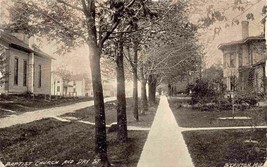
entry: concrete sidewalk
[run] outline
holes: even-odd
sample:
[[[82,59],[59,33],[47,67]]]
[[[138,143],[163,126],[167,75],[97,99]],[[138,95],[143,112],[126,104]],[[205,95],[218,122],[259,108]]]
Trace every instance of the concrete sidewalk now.
[[[93,106],[94,102],[92,101],[89,101],[85,102],[81,102],[73,104],[66,106],[50,108],[51,109],[45,109],[29,112],[24,113],[19,115],[12,115],[8,117],[2,118],[0,120],[0,128],[4,128],[19,124],[23,124],[39,120],[46,118],[59,116],[67,113],[74,112],[77,110],[88,107]],[[105,102],[111,101],[117,99],[115,97],[105,98]]]
[[[139,161],[138,163],[138,167],[194,167],[193,163],[184,140],[179,127],[176,121],[170,108],[166,97],[161,95],[160,103],[150,131]]]

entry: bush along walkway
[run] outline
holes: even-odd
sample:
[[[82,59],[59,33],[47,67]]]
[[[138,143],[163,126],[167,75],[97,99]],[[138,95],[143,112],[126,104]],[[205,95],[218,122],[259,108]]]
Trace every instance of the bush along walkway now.
[[[73,104],[66,106],[52,108],[39,110],[38,111],[28,112],[18,115],[13,115],[8,117],[2,118],[0,118],[0,128],[4,128],[19,124],[23,124],[39,120],[46,118],[59,116],[67,113],[74,112],[77,110],[91,106],[93,106],[94,102],[92,101],[89,101],[85,102],[81,102],[74,104]],[[105,99],[105,102],[111,101],[116,99],[114,97],[110,97]]]
[[[192,167],[194,166],[186,145],[182,135],[181,131],[176,129],[180,129],[176,121],[170,108],[166,96],[161,96],[160,102],[150,131],[139,161],[138,163],[138,167],[147,167],[151,166],[156,167]]]

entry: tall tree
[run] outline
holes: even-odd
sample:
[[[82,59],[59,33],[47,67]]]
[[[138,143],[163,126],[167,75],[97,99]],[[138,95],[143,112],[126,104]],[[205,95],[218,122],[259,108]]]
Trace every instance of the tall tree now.
[[[44,1],[38,1],[32,0],[22,1],[16,0],[14,7],[10,9],[11,11],[17,13],[12,16],[13,24],[9,25],[9,29],[16,31],[20,30],[30,35],[35,35],[46,36],[51,39],[55,39],[65,45],[64,49],[68,48],[69,49],[84,44],[88,45],[92,80],[94,97],[95,117],[95,149],[97,162],[105,166],[109,165],[107,154],[105,111],[103,96],[103,92],[101,80],[100,63],[100,59],[105,41],[109,38],[117,27],[121,22],[128,11],[135,2],[135,0],[119,1],[107,1],[85,0],[62,0],[52,1],[48,0]]]
[[[193,70],[196,68],[196,65],[200,58],[201,52],[200,53],[201,47],[197,43],[197,37],[196,35],[197,27],[189,21],[186,12],[186,2],[182,2],[177,3],[167,6],[167,11],[164,15],[158,22],[159,23],[150,30],[148,41],[150,41],[145,48],[145,51],[148,56],[145,60],[145,63],[147,67],[146,73],[148,81],[149,89],[149,98],[152,103],[156,102],[155,101],[156,86],[162,82],[171,82],[172,85],[175,79],[182,79],[182,76],[186,74],[186,71]]]
[[[127,37],[129,43],[125,42],[125,47],[127,51],[126,55],[125,53],[126,58],[129,62],[133,76],[133,113],[134,117],[137,121],[139,120],[138,103],[138,65],[139,53],[141,45],[142,45],[141,42],[144,29],[149,29],[149,27],[152,27],[157,19],[158,11],[156,10],[155,9],[158,2],[148,1],[140,1],[140,4],[135,6],[136,8],[140,8],[142,12],[138,11],[134,16],[133,19],[129,22],[131,26],[131,31],[126,33],[126,39]],[[162,8],[159,9],[162,10]]]
[[[129,11],[126,12],[127,18],[125,15],[124,21],[118,24],[117,28],[114,32],[114,36],[112,36],[112,40],[109,40],[109,44],[108,48],[115,48],[115,52],[114,59],[117,65],[116,69],[117,73],[117,107],[118,127],[118,139],[121,141],[127,141],[127,127],[126,104],[125,90],[124,61],[124,49],[127,44],[130,40],[126,40],[132,35],[137,33],[136,32],[140,31],[137,22],[138,18],[146,18],[150,14],[148,11],[147,4],[142,1],[136,1],[136,2]],[[135,107],[134,114],[138,121],[138,102],[137,89],[136,88],[135,98]],[[137,61],[137,51],[135,57],[136,65],[133,66],[133,70],[136,71],[136,77],[137,75]],[[135,89],[137,86],[137,76],[136,80]]]
[[[121,34],[118,40],[118,44],[117,42],[118,48],[118,52],[116,57],[116,61],[117,67],[116,66],[117,72],[117,113],[118,131],[118,139],[123,142],[125,142],[126,141],[128,137],[127,130],[127,123],[126,106],[125,87],[124,65],[123,44],[123,35]]]
[[[144,68],[145,68],[143,64],[141,64],[140,67],[140,72],[141,88],[141,103],[142,103],[141,105],[142,109],[141,113],[144,114],[145,114],[146,111],[148,111],[148,107],[147,92],[146,86],[147,84],[147,79],[144,72]]]

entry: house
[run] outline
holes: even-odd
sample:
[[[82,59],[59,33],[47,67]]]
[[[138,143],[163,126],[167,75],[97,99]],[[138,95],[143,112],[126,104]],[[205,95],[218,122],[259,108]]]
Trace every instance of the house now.
[[[52,72],[51,75],[51,95],[62,96],[64,95],[64,81],[62,77],[56,73],[54,72]]]
[[[32,39],[28,39],[25,35],[21,33],[11,34],[0,30],[0,47],[3,52],[5,52],[1,55],[5,56],[5,64],[0,65],[5,66],[5,70],[6,74],[4,78],[5,82],[1,86],[0,93],[15,94],[20,94],[28,92],[35,94],[45,94],[49,95],[51,87],[51,64],[53,58],[42,51],[37,47],[33,43]]]
[[[241,21],[242,35],[242,39],[237,41],[231,41],[227,43],[220,44],[218,48],[223,52],[223,72],[225,83],[227,86],[227,91],[234,91],[247,92],[252,93],[250,92],[261,93],[266,92],[266,82],[265,84],[266,76],[265,70],[266,60],[266,40],[264,34],[261,34],[257,36],[249,36],[249,21]]]
[[[88,96],[86,93],[86,82],[85,78],[81,75],[73,75],[69,77],[71,78],[64,78],[55,72],[52,73],[51,90],[51,94],[54,95],[60,96],[77,97],[81,97]]]
[[[70,96],[80,97],[80,96],[84,97],[86,95],[85,88],[86,87],[85,84],[85,79],[83,77],[79,76],[73,76],[71,81],[68,82],[68,86],[67,91],[66,93]]]

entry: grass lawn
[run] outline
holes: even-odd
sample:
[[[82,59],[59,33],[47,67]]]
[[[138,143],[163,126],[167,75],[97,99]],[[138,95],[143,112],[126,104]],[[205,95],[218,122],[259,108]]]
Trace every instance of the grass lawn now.
[[[233,116],[232,111],[208,111],[204,112],[197,109],[188,108],[180,107],[181,103],[185,103],[184,99],[183,101],[182,101],[178,99],[169,99],[169,103],[175,117],[180,127],[215,127],[236,126],[250,126],[254,124],[257,125],[265,125],[265,115],[267,111],[267,108],[262,108],[258,107],[250,109],[248,109],[244,111],[236,111],[234,115],[237,116],[241,116],[250,117],[253,119],[251,120],[218,120],[218,118],[223,117],[231,117]]]
[[[254,131],[248,130],[231,130],[209,131],[197,131],[183,132],[183,135],[188,148],[192,159],[196,167],[220,167],[227,166],[226,164],[250,164],[262,164],[262,166],[265,161],[266,155],[267,142],[266,137],[266,129],[259,129]],[[248,143],[244,141],[251,139],[258,142],[255,144]]]
[[[78,121],[66,122],[62,122],[52,118],[49,118],[22,125],[18,125],[7,128],[0,129],[0,160],[5,164],[12,162],[29,162],[33,166],[37,163],[55,163],[55,166],[92,166],[94,155],[94,126],[89,125],[77,122]],[[129,140],[125,143],[121,143],[117,141],[117,132],[111,132],[107,133],[108,147],[108,154],[110,162],[116,166],[121,167],[136,167],[149,131],[128,131]],[[127,102],[128,125],[140,126],[145,127],[150,127],[153,121],[156,111],[158,102],[154,105],[149,107],[149,111],[144,115],[140,115],[140,121],[136,122],[133,117],[132,108],[132,99],[128,97]],[[74,116],[86,121],[94,122],[94,107],[88,107],[88,108],[80,110],[74,113],[68,114],[63,116]],[[107,125],[116,121],[116,102],[111,102],[105,103]],[[66,159],[72,164],[62,164]],[[84,164],[76,164],[83,160]],[[40,165],[43,166],[50,166],[48,165]]]
[[[32,162],[32,167],[36,163],[52,161],[57,164],[53,166],[91,166],[94,155],[94,126],[92,126],[76,122],[61,122],[51,118],[22,125],[18,125],[3,129],[0,129],[0,159],[5,165],[9,162]],[[108,153],[110,162],[119,167],[133,167],[137,165],[143,146],[147,137],[148,132],[140,131],[129,131],[129,138],[128,142],[121,144],[116,139],[117,133],[108,133]],[[69,165],[66,164],[61,165],[66,159],[73,163]],[[77,164],[80,160],[84,160],[84,165]],[[38,165],[41,166],[50,166],[48,165]]]
[[[142,127],[151,127],[156,111],[159,100],[160,99],[157,99],[157,103],[154,105],[149,107],[149,111],[142,115],[139,114],[139,120],[138,122],[134,119],[133,114],[133,100],[132,98],[128,98],[126,99],[127,105],[126,111],[127,113],[127,119],[128,125],[130,125]],[[75,117],[81,120],[92,122],[96,121],[95,120],[95,118],[94,107],[89,107],[84,109],[78,110],[73,113],[68,113],[62,116],[65,117]],[[117,122],[117,117],[116,102],[114,101],[110,102],[105,103],[106,117],[106,124],[110,124],[114,122]],[[141,109],[141,103],[139,100],[139,112]]]
[[[19,114],[25,112],[54,107],[62,106],[71,104],[84,101],[92,100],[92,98],[91,97],[77,98],[71,97],[67,97],[55,99],[55,97],[50,101],[46,100],[42,97],[37,97],[34,99],[28,96],[24,95],[10,95],[6,96],[1,94],[0,99],[0,118],[5,117],[9,115],[14,114],[4,110],[11,110],[16,112],[15,114]]]

